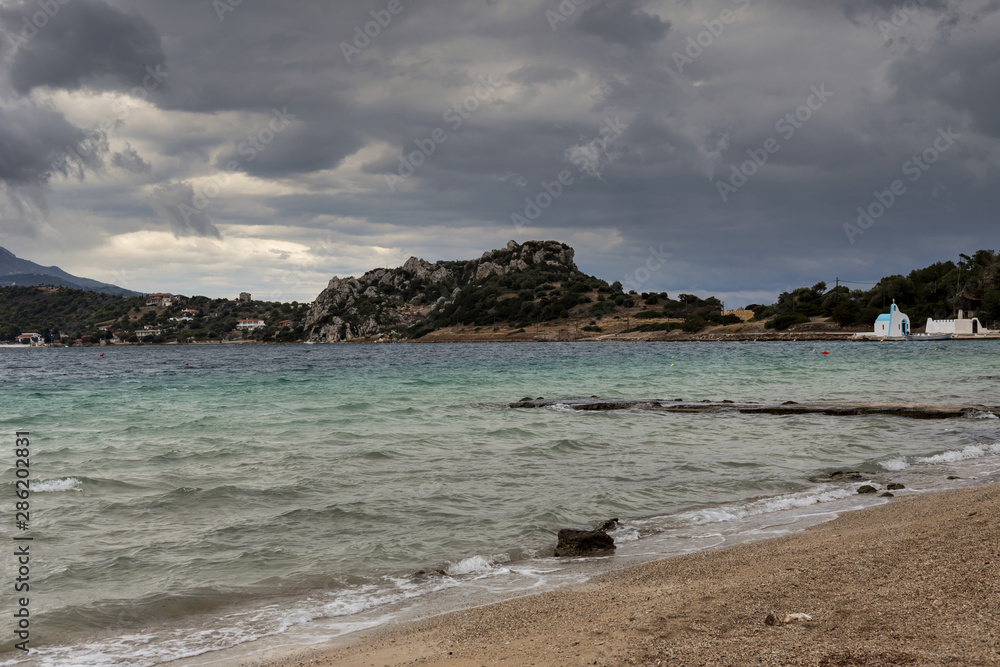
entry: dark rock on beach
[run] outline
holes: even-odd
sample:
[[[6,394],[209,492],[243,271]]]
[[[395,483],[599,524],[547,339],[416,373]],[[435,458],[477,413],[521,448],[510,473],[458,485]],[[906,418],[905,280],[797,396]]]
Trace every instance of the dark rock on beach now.
[[[891,491],[896,490],[905,489],[904,485],[900,483],[889,483],[886,488]]]
[[[879,497],[895,497],[893,496],[895,495],[890,492],[886,491],[879,495]]]
[[[857,493],[862,494],[873,494],[877,492],[877,490],[874,486],[868,485],[862,485],[857,489]]]
[[[558,541],[554,555],[558,557],[568,557],[598,555],[604,555],[615,551],[614,540],[604,530],[597,530],[587,531],[571,529],[561,529],[558,534]]]

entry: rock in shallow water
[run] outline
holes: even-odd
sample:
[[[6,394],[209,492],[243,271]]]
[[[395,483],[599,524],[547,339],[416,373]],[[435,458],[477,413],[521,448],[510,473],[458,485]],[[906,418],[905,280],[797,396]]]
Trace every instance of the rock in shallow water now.
[[[808,478],[812,481],[817,483],[846,481],[863,479],[862,474],[858,471],[843,471],[835,470],[826,475],[819,475]]]
[[[571,557],[609,554],[615,550],[614,540],[604,530],[593,530],[589,531],[570,529],[561,529],[558,534],[558,541],[554,555],[558,557]]]
[[[877,492],[877,490],[874,486],[868,485],[862,485],[857,489],[857,493],[862,494],[873,494]]]
[[[614,530],[618,528],[619,520],[618,518],[613,518],[605,521],[598,525],[595,529],[597,531],[602,531],[606,532]]]

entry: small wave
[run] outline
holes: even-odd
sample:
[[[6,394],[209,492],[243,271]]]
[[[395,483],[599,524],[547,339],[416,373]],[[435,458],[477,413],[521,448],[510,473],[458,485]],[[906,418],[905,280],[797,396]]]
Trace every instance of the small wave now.
[[[991,412],[982,411],[976,410],[972,410],[966,414],[966,418],[979,419],[1000,419],[997,415]]]
[[[31,490],[36,493],[72,491],[82,491],[82,484],[80,480],[73,478],[67,478],[59,480],[50,480],[36,483],[31,486]]]
[[[996,443],[989,445],[970,445],[961,450],[957,450],[948,451],[928,457],[920,458],[916,460],[921,463],[950,463],[979,458],[991,455],[1000,455],[1000,443]]]
[[[910,463],[905,460],[905,457],[900,456],[900,457],[879,462],[879,464],[884,470],[895,472],[901,471],[910,467]]]
[[[835,501],[855,494],[855,490],[838,488],[822,491],[808,491],[796,493],[759,500],[742,505],[732,505],[688,511],[678,514],[677,518],[697,525],[738,520],[751,516],[810,506],[815,504]]]
[[[455,576],[473,574],[481,574],[494,571],[497,564],[502,563],[509,562],[509,557],[505,554],[498,554],[488,557],[479,555],[466,558],[456,563],[449,563],[445,568],[445,573],[450,576]]]
[[[640,531],[637,526],[625,524],[619,522],[614,530],[608,531],[608,535],[612,537],[616,543],[636,541],[640,539]]]

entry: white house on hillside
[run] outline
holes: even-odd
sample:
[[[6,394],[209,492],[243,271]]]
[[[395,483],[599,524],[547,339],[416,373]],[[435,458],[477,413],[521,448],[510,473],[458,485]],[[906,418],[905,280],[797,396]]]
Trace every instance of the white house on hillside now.
[[[239,319],[236,325],[238,329],[251,330],[265,327],[265,322],[261,319]]]
[[[874,324],[874,334],[879,337],[900,338],[910,333],[910,320],[908,316],[900,311],[893,300],[889,313],[879,315]]]

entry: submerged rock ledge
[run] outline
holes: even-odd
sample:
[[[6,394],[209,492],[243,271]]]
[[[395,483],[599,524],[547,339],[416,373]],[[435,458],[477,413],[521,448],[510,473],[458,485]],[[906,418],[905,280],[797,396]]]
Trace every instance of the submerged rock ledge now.
[[[696,413],[721,412],[738,412],[746,414],[771,414],[775,415],[818,414],[841,416],[874,415],[888,415],[919,419],[935,419],[964,417],[979,414],[1000,416],[1000,407],[979,405],[933,404],[879,402],[820,402],[798,403],[790,401],[783,403],[775,403],[691,401],[662,399],[605,399],[590,397],[591,398],[525,399],[509,404],[510,408],[537,408],[560,405],[576,410],[587,411],[605,411],[629,409],[637,409],[661,412]]]

